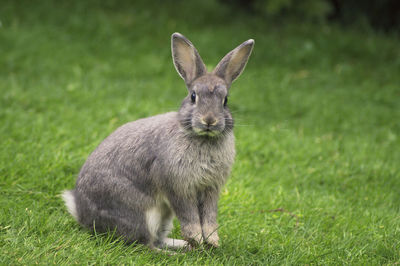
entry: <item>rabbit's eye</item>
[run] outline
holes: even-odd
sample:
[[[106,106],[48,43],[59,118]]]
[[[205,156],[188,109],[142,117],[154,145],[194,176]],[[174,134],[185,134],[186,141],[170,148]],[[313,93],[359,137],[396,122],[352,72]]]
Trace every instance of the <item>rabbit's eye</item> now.
[[[196,99],[196,94],[197,93],[193,92],[192,91],[191,98],[192,103],[195,103]]]
[[[223,105],[226,106],[228,101],[228,97],[226,96],[224,99]]]

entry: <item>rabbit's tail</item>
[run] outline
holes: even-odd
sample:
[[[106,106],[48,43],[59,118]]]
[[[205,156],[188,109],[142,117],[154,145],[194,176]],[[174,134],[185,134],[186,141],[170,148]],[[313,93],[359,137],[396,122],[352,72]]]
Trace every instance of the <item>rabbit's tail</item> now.
[[[69,213],[76,219],[78,219],[77,211],[76,206],[75,199],[74,190],[65,190],[61,195],[64,201]]]

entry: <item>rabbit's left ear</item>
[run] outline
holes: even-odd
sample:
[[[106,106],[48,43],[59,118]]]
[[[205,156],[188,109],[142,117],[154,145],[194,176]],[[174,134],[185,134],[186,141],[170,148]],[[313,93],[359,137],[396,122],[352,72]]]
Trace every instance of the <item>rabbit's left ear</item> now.
[[[255,40],[251,39],[246,41],[230,52],[221,60],[214,70],[213,73],[218,76],[225,80],[229,87],[233,81],[238,78],[244,69],[246,65],[253,48]]]
[[[171,45],[173,61],[176,69],[179,74],[184,80],[188,86],[193,80],[207,73],[206,68],[199,54],[196,49],[190,41],[180,33],[173,33],[171,39]]]

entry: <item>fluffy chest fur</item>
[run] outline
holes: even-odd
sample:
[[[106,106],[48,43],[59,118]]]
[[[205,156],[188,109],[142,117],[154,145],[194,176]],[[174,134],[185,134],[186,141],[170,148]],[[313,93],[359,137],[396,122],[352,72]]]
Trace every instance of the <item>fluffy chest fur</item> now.
[[[235,146],[233,133],[230,133],[218,139],[198,138],[192,138],[181,134],[177,134],[178,141],[173,141],[174,144],[179,143],[179,145],[174,145],[168,148],[169,152],[167,162],[168,173],[173,176],[175,188],[184,191],[193,192],[208,186],[217,188],[221,187],[225,182],[230,173],[231,167],[234,161],[235,153]]]

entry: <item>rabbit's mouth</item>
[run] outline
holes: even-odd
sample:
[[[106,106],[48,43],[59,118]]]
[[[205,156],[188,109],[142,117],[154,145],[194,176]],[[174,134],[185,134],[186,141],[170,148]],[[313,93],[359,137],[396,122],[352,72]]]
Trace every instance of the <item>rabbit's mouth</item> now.
[[[197,135],[202,136],[207,136],[214,137],[220,135],[221,132],[217,130],[213,130],[209,128],[203,129],[194,127],[193,130]]]

